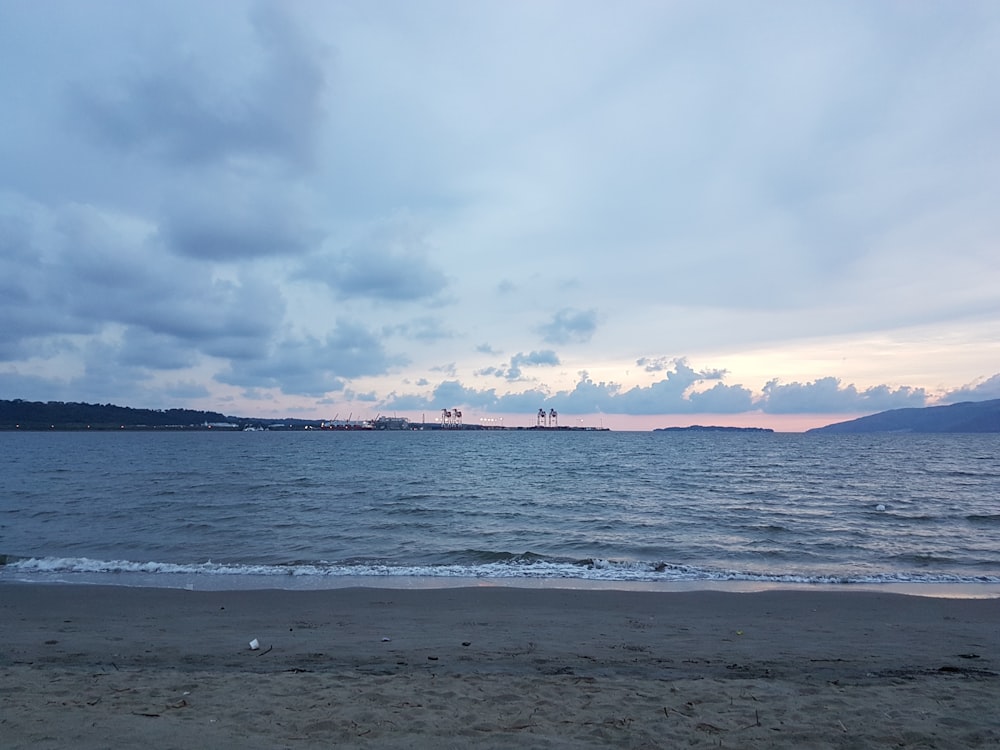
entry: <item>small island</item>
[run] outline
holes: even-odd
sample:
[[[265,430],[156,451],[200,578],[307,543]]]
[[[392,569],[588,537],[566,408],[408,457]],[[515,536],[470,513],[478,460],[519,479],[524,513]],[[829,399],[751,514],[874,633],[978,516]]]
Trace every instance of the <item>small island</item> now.
[[[775,431],[770,428],[750,427],[714,426],[692,425],[685,427],[670,427],[654,428],[654,432],[725,432],[748,433],[772,433]]]

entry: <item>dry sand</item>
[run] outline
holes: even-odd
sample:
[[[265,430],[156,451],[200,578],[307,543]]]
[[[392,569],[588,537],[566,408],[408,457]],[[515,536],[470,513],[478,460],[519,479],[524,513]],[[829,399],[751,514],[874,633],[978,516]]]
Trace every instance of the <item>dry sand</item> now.
[[[334,747],[415,748],[511,747],[960,748],[1000,746],[1000,599],[946,599],[863,592],[662,593],[486,587],[430,590],[352,589],[317,591],[196,592],[140,588],[0,584],[0,746],[7,748],[203,747],[288,748]]]

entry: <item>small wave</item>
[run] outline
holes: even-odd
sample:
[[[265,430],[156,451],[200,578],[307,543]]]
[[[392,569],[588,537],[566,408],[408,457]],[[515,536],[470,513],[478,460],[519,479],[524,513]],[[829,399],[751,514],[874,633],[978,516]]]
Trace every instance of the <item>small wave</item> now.
[[[517,553],[502,551],[469,549],[450,553],[448,558],[463,563],[483,564],[502,563],[513,565],[530,564],[541,561],[552,560],[550,558],[530,552]]]
[[[408,565],[369,560],[356,560],[345,563],[307,562],[274,565],[256,564],[142,562],[122,560],[103,561],[86,558],[26,558],[2,557],[6,577],[41,575],[67,575],[82,574],[120,576],[232,576],[275,579],[281,577],[346,578],[400,577],[423,578],[517,579],[574,579],[607,582],[745,582],[789,584],[975,583],[1000,583],[1000,575],[963,575],[925,571],[891,572],[860,575],[852,574],[809,574],[794,572],[777,573],[748,570],[713,569],[666,562],[630,561],[596,558],[568,561],[524,554],[491,561],[432,565]]]
[[[923,514],[915,515],[909,515],[902,512],[890,511],[884,514],[886,518],[894,522],[932,523],[946,521],[947,517],[943,516]]]
[[[892,559],[902,563],[916,564],[922,566],[946,564],[952,564],[956,562],[953,558],[938,555],[914,553],[892,555]]]
[[[1000,514],[971,514],[966,516],[966,520],[975,523],[987,524],[1000,523]]]

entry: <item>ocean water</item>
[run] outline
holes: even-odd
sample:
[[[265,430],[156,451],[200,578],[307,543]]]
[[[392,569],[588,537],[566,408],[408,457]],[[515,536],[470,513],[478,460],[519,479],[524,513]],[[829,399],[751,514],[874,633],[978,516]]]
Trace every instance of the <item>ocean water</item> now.
[[[744,585],[889,585],[962,586],[1000,592],[1000,435],[853,435],[495,431],[375,432],[301,432],[204,432],[0,433],[0,581],[58,581],[197,588],[322,588],[348,585],[490,583],[630,587]]]

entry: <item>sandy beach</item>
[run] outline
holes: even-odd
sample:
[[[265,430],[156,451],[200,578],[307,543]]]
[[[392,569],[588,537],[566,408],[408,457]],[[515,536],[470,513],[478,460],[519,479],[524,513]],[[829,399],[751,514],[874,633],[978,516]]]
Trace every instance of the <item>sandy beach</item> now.
[[[340,747],[504,747],[957,748],[1000,747],[1000,600],[935,598],[844,591],[696,592],[667,593],[486,587],[426,590],[368,589],[203,592],[117,587],[10,584],[0,586],[0,745],[6,748],[203,747],[279,748]]]

